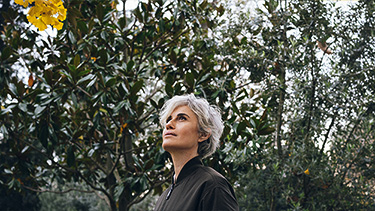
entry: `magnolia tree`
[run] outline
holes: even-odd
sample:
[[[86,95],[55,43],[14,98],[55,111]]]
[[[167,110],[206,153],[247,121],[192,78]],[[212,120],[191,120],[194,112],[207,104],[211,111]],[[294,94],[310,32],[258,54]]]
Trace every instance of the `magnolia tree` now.
[[[161,147],[162,141],[158,113],[165,100],[177,94],[192,93],[205,98],[222,109],[225,127],[220,151],[206,162],[227,175],[233,183],[238,177],[233,160],[242,156],[240,149],[245,149],[252,143],[264,144],[266,139],[262,137],[274,131],[267,121],[267,110],[262,108],[260,97],[254,89],[249,89],[246,82],[236,80],[241,74],[234,66],[216,58],[218,51],[213,40],[208,37],[217,23],[216,19],[224,13],[223,7],[215,1],[172,1],[152,0],[140,3],[131,11],[126,8],[126,1],[67,0],[62,4],[58,0],[18,1],[14,2],[30,8],[26,18],[21,6],[7,4],[7,9],[2,12],[4,18],[1,38],[0,145],[2,149],[0,171],[2,188],[26,192],[50,192],[65,193],[70,191],[95,192],[107,202],[111,210],[127,210],[134,204],[140,202],[150,193],[159,194],[168,186],[171,175],[169,156]],[[26,20],[28,20],[40,30],[53,26],[59,29],[56,36],[41,37]],[[28,76],[27,84],[18,76],[17,71],[25,69]],[[69,186],[69,184],[84,183],[85,189]],[[231,150],[235,150],[236,156],[225,156]]]

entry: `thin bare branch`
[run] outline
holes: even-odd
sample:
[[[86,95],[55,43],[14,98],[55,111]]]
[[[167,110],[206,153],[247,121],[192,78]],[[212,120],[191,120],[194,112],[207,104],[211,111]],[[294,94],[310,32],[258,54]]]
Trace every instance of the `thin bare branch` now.
[[[40,192],[38,193],[48,192],[58,194],[64,194],[72,191],[76,191],[84,193],[93,193],[96,191],[90,190],[85,190],[74,188],[70,188],[66,190],[62,191],[57,191],[45,189],[40,188],[36,189],[25,185],[21,185],[25,188],[34,192]]]

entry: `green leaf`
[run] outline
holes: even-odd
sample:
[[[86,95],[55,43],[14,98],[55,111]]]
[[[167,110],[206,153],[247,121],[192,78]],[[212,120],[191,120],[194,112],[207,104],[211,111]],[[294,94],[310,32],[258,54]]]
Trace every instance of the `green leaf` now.
[[[246,128],[247,126],[245,122],[243,121],[239,123],[237,127],[237,131],[236,129],[237,134],[241,134]]]
[[[224,8],[222,4],[219,4],[221,5],[217,8],[217,13],[218,11],[220,17],[221,16],[224,14]]]
[[[174,85],[173,90],[174,88],[174,95],[181,95],[181,93],[182,95],[181,90],[183,86],[182,83],[176,83],[178,84]]]
[[[96,81],[97,78],[96,77],[95,75],[87,85],[86,88],[91,88],[89,87],[93,86]]]
[[[126,66],[128,67],[126,67],[127,71],[133,70],[132,69],[134,65],[135,64],[133,60],[130,60],[127,64]]]
[[[275,128],[271,127],[268,127],[264,128],[259,131],[258,130],[258,135],[267,135],[272,134],[275,130]]]
[[[12,47],[8,46],[4,48],[2,52],[1,57],[2,61],[3,61],[9,58],[11,54],[11,48]]]
[[[114,197],[115,201],[117,201],[121,198],[120,197],[124,191],[125,189],[123,184],[121,184],[115,187],[115,192]]]
[[[177,61],[177,56],[175,51],[173,50],[172,49],[169,56],[171,63],[175,64]]]
[[[19,103],[18,106],[19,109],[24,112],[27,112],[27,104],[21,103]]]
[[[239,109],[238,108],[234,102],[231,103],[233,111],[237,114],[240,115]]]
[[[140,91],[143,86],[143,80],[141,80],[137,81],[131,88],[130,91],[131,95],[135,95],[136,94]]]
[[[135,8],[133,12],[139,21],[139,22],[143,23],[143,18],[142,14],[139,9],[140,8],[136,8],[136,10]]]
[[[78,103],[76,95],[73,93],[72,92],[71,97],[73,102],[73,106],[76,108],[78,108]]]
[[[39,105],[35,108],[34,113],[34,114],[36,117],[40,117],[41,116],[43,112],[46,108],[45,106],[39,106]]]
[[[4,169],[4,172],[7,174],[13,174],[13,172],[12,171],[8,169]]]
[[[86,80],[91,80],[95,78],[95,75],[91,74],[88,75],[84,77],[79,80],[78,81],[77,83],[78,85],[82,83],[83,82],[88,81]]]
[[[75,37],[72,31],[69,31],[68,33],[68,37],[71,43],[74,44],[77,42]]]
[[[48,129],[48,125],[45,123],[43,123],[40,125],[38,137],[40,142],[41,142],[42,146],[44,146],[46,149],[48,146],[48,136],[49,132]]]
[[[159,22],[159,33],[161,33],[161,34],[165,32],[165,23],[163,19],[162,18]]]
[[[12,104],[8,106],[4,109],[1,109],[1,115],[11,112],[13,108],[17,106],[17,104]]]
[[[99,57],[100,57],[99,61],[101,65],[105,65],[107,63],[108,59],[107,50],[103,48],[98,52]]]
[[[9,86],[10,93],[14,95],[12,96],[16,98],[18,97],[18,93],[16,85],[14,83],[10,83]]]
[[[116,106],[115,105],[114,112],[118,112],[119,110],[125,106],[128,108],[130,107],[129,101],[127,100],[122,100],[124,101],[120,101]]]
[[[143,168],[144,170],[148,170],[154,165],[154,161],[152,160],[147,160],[149,161],[145,161],[147,162],[145,163]]]
[[[152,99],[150,99],[150,101],[151,105],[155,108],[158,108],[158,106],[156,102]]]
[[[96,128],[94,129],[98,128],[100,122],[101,116],[99,111],[96,111],[94,115],[93,121],[94,123],[93,128]]]
[[[19,82],[15,84],[17,89],[17,92],[19,96],[23,96],[25,91],[25,86],[23,82],[21,81],[19,81]]]
[[[88,153],[87,154],[90,159],[94,154],[95,152],[95,149],[90,149]]]
[[[104,17],[104,8],[102,4],[100,3],[99,3],[96,8],[96,13],[99,21],[102,22]]]
[[[75,166],[75,156],[73,146],[69,146],[67,150],[67,165],[70,167]]]
[[[109,112],[107,110],[103,108],[99,108],[99,112],[100,111],[106,114]]]
[[[201,3],[200,8],[203,10],[206,8],[208,4],[207,0],[205,0]]]
[[[125,17],[121,17],[118,22],[121,29],[125,28],[126,24],[126,18]]]
[[[171,84],[167,83],[165,86],[165,90],[167,94],[169,97],[173,96],[173,88]]]
[[[215,91],[211,96],[212,99],[216,99],[219,94],[221,91],[220,89],[219,89]]]
[[[193,73],[189,73],[191,72],[187,73],[186,72],[185,78],[187,83],[191,88],[194,87],[194,77]]]
[[[77,24],[78,28],[83,34],[87,34],[88,33],[88,29],[87,24],[83,21],[78,21]]]
[[[173,85],[173,84],[175,80],[172,74],[167,74],[167,76],[165,80],[166,84],[168,84]]]
[[[103,40],[107,40],[109,36],[107,32],[106,31],[102,31],[100,34],[100,35]]]
[[[250,90],[250,98],[253,98],[255,91],[252,87]]]
[[[80,63],[80,57],[77,53],[76,56],[74,58],[74,66],[77,68]]]
[[[51,86],[53,81],[53,74],[51,70],[45,70],[44,73],[44,77],[48,84]]]
[[[105,83],[105,85],[106,87],[110,87],[114,85],[114,83],[115,85],[117,81],[115,77],[111,78]]]
[[[208,73],[204,75],[198,80],[200,81],[197,81],[197,84],[205,83],[206,81],[207,80],[211,79],[211,73]]]

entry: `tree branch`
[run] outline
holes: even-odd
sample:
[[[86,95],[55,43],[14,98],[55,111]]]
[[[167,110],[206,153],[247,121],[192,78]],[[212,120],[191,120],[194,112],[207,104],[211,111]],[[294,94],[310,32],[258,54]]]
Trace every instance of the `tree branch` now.
[[[150,194],[154,188],[163,184],[167,181],[171,179],[172,175],[172,174],[170,175],[166,178],[165,179],[158,182],[152,182],[149,180],[152,185],[151,186],[149,189],[149,191],[142,196],[140,196],[140,194],[136,196],[136,198],[129,203],[128,206],[128,207],[132,207],[131,206],[140,202],[146,198],[146,196]]]
[[[276,141],[278,153],[280,158],[282,158],[283,154],[283,152],[281,142],[281,128],[283,120],[282,118],[284,102],[285,102],[285,91],[286,87],[285,82],[285,69],[283,68],[279,68],[281,69],[280,78],[280,87],[279,102],[277,114],[277,120],[276,131]]]
[[[23,140],[20,140],[36,151],[50,160],[51,160],[52,163],[61,168],[65,170],[79,175],[79,177],[85,181],[92,189],[99,191],[106,195],[110,201],[114,201],[114,200],[106,190],[102,188],[98,187],[97,187],[93,184],[85,177],[79,171],[68,168],[62,165],[57,162],[55,162],[53,158],[52,158],[48,155],[42,151],[37,148],[33,145],[27,141]]]
[[[83,190],[75,188],[70,188],[66,190],[62,191],[58,191],[43,189],[36,189],[25,185],[21,185],[25,188],[34,192],[40,192],[38,193],[48,192],[58,194],[64,194],[72,191],[76,191],[84,193],[93,193],[96,191],[90,190]]]
[[[330,124],[324,139],[322,147],[320,151],[320,155],[322,155],[324,151],[325,146],[327,142],[329,134],[334,124],[336,117],[337,114],[335,112],[333,116]]]
[[[182,32],[177,36],[169,42],[165,43],[162,46],[162,42],[159,42],[145,57],[140,63],[140,64],[144,62],[150,55],[158,49],[162,48],[166,46],[180,38],[181,34],[182,36],[183,34],[188,32],[188,30],[186,30]]]

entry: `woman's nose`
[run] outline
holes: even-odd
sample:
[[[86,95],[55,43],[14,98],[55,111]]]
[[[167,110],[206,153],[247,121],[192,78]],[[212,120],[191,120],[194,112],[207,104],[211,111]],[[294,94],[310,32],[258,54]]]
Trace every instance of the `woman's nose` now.
[[[171,120],[167,122],[166,127],[167,130],[172,129],[174,129],[174,125],[173,120]]]

